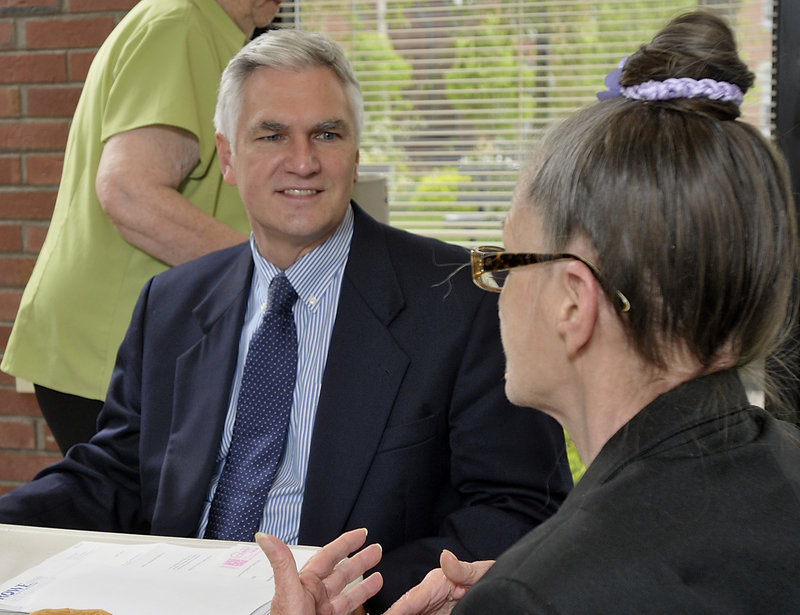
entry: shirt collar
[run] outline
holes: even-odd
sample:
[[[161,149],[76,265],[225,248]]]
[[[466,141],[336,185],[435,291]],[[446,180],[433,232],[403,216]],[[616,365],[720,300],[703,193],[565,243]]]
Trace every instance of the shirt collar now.
[[[348,206],[342,221],[332,235],[324,242],[312,250],[290,266],[285,273],[298,295],[300,302],[313,308],[322,297],[335,276],[342,271],[347,260],[353,232],[353,222],[354,218],[352,207]],[[255,298],[261,303],[266,302],[266,292],[273,277],[281,273],[281,269],[262,257],[258,250],[253,234],[250,234],[250,247],[254,262],[254,281],[253,288],[259,296]]]

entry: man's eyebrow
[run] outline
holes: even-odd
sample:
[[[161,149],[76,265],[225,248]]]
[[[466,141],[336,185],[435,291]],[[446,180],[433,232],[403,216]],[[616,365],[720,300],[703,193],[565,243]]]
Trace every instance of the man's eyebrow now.
[[[314,126],[316,131],[332,131],[336,130],[341,131],[346,131],[350,128],[347,122],[341,119],[331,119],[319,123]]]
[[[287,129],[287,125],[277,121],[265,120],[258,123],[254,126],[253,131],[274,132],[280,132]]]
[[[313,132],[334,131],[349,132],[349,123],[342,119],[330,119],[318,123],[313,126]],[[288,125],[278,121],[272,120],[264,120],[254,125],[250,132],[258,133],[261,132],[283,132],[289,129]]]

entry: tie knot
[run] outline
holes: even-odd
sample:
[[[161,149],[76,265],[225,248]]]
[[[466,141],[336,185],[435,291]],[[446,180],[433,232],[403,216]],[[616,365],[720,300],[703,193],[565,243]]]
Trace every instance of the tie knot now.
[[[275,276],[270,283],[269,292],[269,302],[268,311],[287,312],[291,312],[293,306],[298,296],[285,274],[282,273]]]

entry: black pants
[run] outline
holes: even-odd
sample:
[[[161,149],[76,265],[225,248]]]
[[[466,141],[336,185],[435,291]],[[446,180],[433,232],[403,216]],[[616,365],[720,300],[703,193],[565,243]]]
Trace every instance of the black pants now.
[[[103,405],[103,401],[90,399],[56,391],[39,385],[34,385],[35,392],[38,403],[44,417],[62,453],[66,454],[67,450],[73,445],[80,442],[86,442],[95,434],[97,417]]]

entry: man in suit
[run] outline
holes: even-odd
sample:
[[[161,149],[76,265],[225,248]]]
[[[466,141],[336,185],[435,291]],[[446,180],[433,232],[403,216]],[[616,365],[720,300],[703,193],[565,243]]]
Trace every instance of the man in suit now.
[[[423,577],[446,547],[463,558],[491,559],[556,510],[571,485],[560,427],[541,413],[509,405],[503,394],[503,362],[494,297],[477,289],[462,266],[468,257],[464,249],[378,224],[349,199],[357,172],[363,108],[359,86],[340,48],[323,36],[285,30],[264,34],[239,52],[223,74],[215,119],[218,152],[225,180],[240,189],[253,230],[250,243],[228,248],[156,276],[145,285],[118,356],[97,436],[31,482],[0,500],[0,522],[183,536],[221,536],[209,523],[217,489],[237,433],[236,413],[247,349],[269,297],[271,279],[284,275],[299,296],[292,309],[297,335],[297,368],[286,444],[257,529],[300,544],[322,545],[349,528],[365,527],[385,551],[381,568],[388,583],[373,605],[382,608]]]

